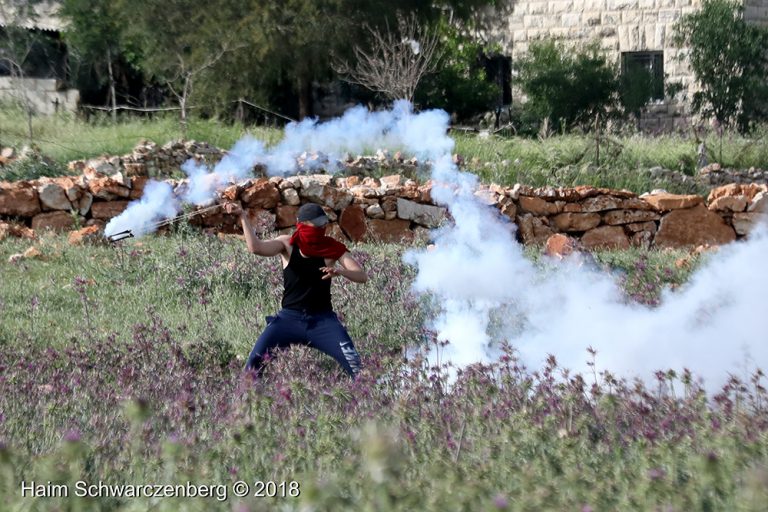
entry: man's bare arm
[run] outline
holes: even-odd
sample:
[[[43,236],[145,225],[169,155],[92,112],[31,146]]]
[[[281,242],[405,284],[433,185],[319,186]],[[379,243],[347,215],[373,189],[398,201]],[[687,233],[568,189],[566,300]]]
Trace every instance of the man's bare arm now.
[[[368,279],[368,275],[359,263],[353,258],[349,252],[345,252],[339,259],[338,262],[342,267],[324,267],[320,269],[326,274],[322,279],[329,279],[335,276],[339,275],[357,283],[365,283]]]

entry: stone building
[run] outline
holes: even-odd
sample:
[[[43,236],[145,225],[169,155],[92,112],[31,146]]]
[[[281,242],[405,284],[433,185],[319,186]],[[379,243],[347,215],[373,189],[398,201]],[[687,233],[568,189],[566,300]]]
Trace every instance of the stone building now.
[[[492,14],[488,13],[484,23],[486,30],[484,37],[501,45],[505,54],[510,56],[513,62],[527,51],[532,42],[548,38],[554,38],[569,43],[598,41],[623,71],[635,65],[643,67],[658,80],[659,87],[654,88],[651,99],[643,113],[641,124],[644,129],[664,131],[687,126],[690,98],[696,86],[694,77],[687,63],[677,58],[683,50],[672,45],[673,26],[684,15],[693,12],[701,6],[701,0],[505,0]],[[745,18],[751,22],[768,26],[768,0],[743,0]],[[679,83],[683,90],[672,99],[666,94],[664,84]]]
[[[39,114],[52,114],[58,111],[75,111],[80,98],[79,91],[68,86],[67,65],[67,49],[61,38],[63,23],[57,15],[59,3],[46,1],[29,5],[31,10],[27,12],[20,12],[13,3],[6,0],[0,0],[0,101],[22,102],[26,107]],[[20,57],[9,50],[7,32],[10,27],[25,29],[31,35],[24,52],[23,62],[17,63]],[[16,65],[20,65],[23,71],[19,75]]]

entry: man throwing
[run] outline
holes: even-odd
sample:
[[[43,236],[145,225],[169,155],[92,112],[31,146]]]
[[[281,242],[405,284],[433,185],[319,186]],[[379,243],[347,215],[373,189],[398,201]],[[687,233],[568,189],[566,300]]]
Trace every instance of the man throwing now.
[[[267,317],[267,326],[256,342],[248,358],[246,369],[262,373],[265,354],[295,344],[303,344],[319,350],[334,358],[352,378],[360,371],[360,358],[348,333],[332,309],[331,294],[331,282],[333,277],[340,276],[358,283],[365,283],[368,277],[361,265],[352,257],[343,243],[325,235],[326,226],[329,220],[322,208],[318,204],[309,203],[302,206],[297,213],[298,225],[293,235],[282,235],[270,240],[263,241],[257,238],[244,211],[238,203],[229,203],[224,210],[231,214],[239,214],[249,252],[264,257],[280,256],[282,260],[284,287],[281,309],[276,316]]]

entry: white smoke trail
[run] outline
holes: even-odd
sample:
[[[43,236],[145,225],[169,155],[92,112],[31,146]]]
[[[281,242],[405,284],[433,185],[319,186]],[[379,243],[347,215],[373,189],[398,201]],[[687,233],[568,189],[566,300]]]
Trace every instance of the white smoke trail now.
[[[129,229],[137,237],[152,231],[150,219],[156,222],[175,215],[179,209],[177,201],[203,206],[214,202],[217,192],[229,185],[250,178],[255,165],[263,165],[270,175],[284,175],[302,170],[313,170],[319,168],[334,172],[346,155],[381,149],[394,151],[403,150],[424,158],[436,157],[450,153],[454,141],[445,136],[444,128],[447,124],[447,115],[442,112],[428,112],[414,115],[408,101],[398,101],[391,111],[371,112],[361,106],[350,109],[342,117],[322,123],[310,119],[287,125],[282,141],[268,149],[263,142],[250,135],[241,138],[213,169],[192,159],[184,163],[181,168],[187,175],[188,180],[180,189],[178,201],[167,197],[168,205],[154,197],[142,197],[139,208],[132,203],[126,211],[109,223],[106,236]],[[301,169],[297,161],[304,152],[321,157],[305,160]]]
[[[149,181],[146,185],[141,199],[131,202],[126,209],[118,216],[110,220],[105,229],[105,236],[109,237],[127,230],[131,231],[134,237],[140,237],[150,232],[154,231],[156,223],[176,215],[180,208],[178,201],[174,196],[172,187],[168,183],[153,181]]]
[[[187,175],[189,179],[187,189],[183,195],[183,201],[199,206],[205,205],[213,201],[217,190],[221,190],[230,184],[245,180],[251,176],[252,170],[263,158],[265,151],[263,142],[247,134],[236,143],[230,151],[214,166],[213,170],[209,171],[208,166],[191,159],[184,163],[181,168]]]

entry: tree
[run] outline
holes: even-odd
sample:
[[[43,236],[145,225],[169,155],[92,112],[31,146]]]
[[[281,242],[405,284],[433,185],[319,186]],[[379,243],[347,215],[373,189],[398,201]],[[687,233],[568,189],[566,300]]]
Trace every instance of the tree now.
[[[602,119],[615,107],[619,85],[616,71],[603,54],[595,43],[572,49],[566,49],[562,44],[549,40],[532,44],[527,55],[518,61],[517,66],[518,75],[516,80],[528,100],[525,108],[541,119],[546,119],[551,126],[559,126],[564,130],[579,126],[589,126],[597,120]]]
[[[121,42],[122,29],[124,25],[120,19],[114,3],[97,0],[63,0],[60,15],[67,20],[68,24],[64,32],[64,37],[72,53],[76,55],[83,61],[95,67],[98,75],[104,74],[99,70],[106,68],[107,81],[109,89],[109,100],[111,104],[113,122],[117,118],[117,99],[114,66],[122,51]]]
[[[385,30],[378,30],[368,27],[371,39],[370,48],[355,46],[353,51],[355,64],[351,65],[345,61],[336,64],[335,70],[346,80],[383,94],[389,100],[405,99],[412,102],[416,90],[423,77],[436,69],[439,57],[438,50],[439,41],[437,32],[420,23],[414,15],[407,17],[400,15],[397,19],[397,30],[391,30],[388,25]]]
[[[704,0],[700,10],[683,16],[675,26],[674,39],[677,44],[687,48],[682,57],[687,59],[701,87],[700,91],[693,93],[692,110],[706,117],[713,117],[723,126],[735,125],[742,130],[747,129],[751,121],[764,117],[768,111],[766,103],[768,98],[768,30],[745,22],[741,3],[729,0]]]
[[[277,96],[297,106],[287,113],[300,118],[312,115],[312,87],[314,83],[331,81],[337,78],[332,68],[333,57],[348,61],[354,66],[354,47],[370,50],[373,38],[371,31],[385,34],[387,26],[397,26],[396,13],[401,12],[429,25],[442,16],[446,6],[454,10],[456,18],[468,18],[479,7],[494,3],[494,0],[449,0],[437,5],[431,0],[247,0],[243,3],[250,19],[249,30],[244,31],[244,40],[248,45],[248,51],[227,53],[216,63],[204,90],[220,104],[231,103],[244,95],[273,99]],[[237,69],[237,75],[231,76],[231,69]]]
[[[152,79],[165,85],[175,97],[179,106],[182,131],[186,133],[189,105],[197,81],[209,75],[216,63],[227,53],[247,49],[243,34],[250,21],[249,13],[243,4],[236,0],[199,1],[193,0],[117,0],[115,4],[122,16],[124,25],[123,46],[133,48],[136,53],[131,57]]]
[[[76,21],[70,36],[75,45],[108,69],[107,48],[113,61],[117,51],[150,81],[161,84],[174,96],[180,108],[183,128],[193,99],[211,115],[232,108],[241,99],[269,102],[279,98],[297,105],[294,114],[301,118],[312,114],[312,85],[336,79],[331,64],[333,54],[350,59],[355,46],[366,47],[372,35],[365,27],[378,31],[389,24],[393,27],[396,12],[412,13],[420,21],[431,22],[443,15],[445,6],[452,9],[457,18],[470,17],[478,7],[494,3],[495,0],[445,0],[438,6],[431,0],[118,0],[111,2],[100,2],[96,0],[63,0],[69,7],[69,19]],[[88,12],[89,6],[100,6],[104,14]]]

